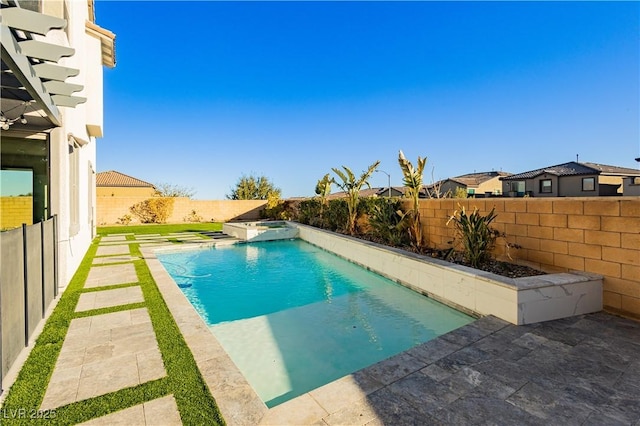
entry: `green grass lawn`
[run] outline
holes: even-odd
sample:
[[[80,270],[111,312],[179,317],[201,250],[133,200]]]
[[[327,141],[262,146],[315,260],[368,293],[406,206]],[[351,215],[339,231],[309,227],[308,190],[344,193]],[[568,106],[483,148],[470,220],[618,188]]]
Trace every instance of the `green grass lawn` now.
[[[97,233],[102,236],[109,234],[127,233],[144,234],[166,234],[180,232],[217,231],[222,230],[222,223],[216,222],[203,222],[201,223],[162,224],[151,224],[133,225],[103,226],[97,227]]]
[[[55,418],[43,419],[24,419],[2,417],[0,424],[76,424],[168,395],[174,396],[184,425],[224,425],[224,421],[198,369],[191,353],[144,260],[134,261],[138,282],[113,286],[87,289],[83,288],[98,247],[98,237],[90,247],[75,275],[61,297],[18,376],[16,381],[9,391],[0,413],[9,413],[24,409],[26,413],[37,413],[43,398],[70,323],[75,318],[137,308],[146,308],[151,318],[167,374],[165,377],[104,395],[73,403],[55,409]],[[74,312],[81,293],[131,286],[140,284],[145,302],[83,312]],[[101,233],[131,231],[140,228],[151,233],[181,232],[187,230],[219,230],[222,224],[204,224],[130,226],[101,228]],[[138,244],[130,243],[130,253],[134,256],[141,256]]]

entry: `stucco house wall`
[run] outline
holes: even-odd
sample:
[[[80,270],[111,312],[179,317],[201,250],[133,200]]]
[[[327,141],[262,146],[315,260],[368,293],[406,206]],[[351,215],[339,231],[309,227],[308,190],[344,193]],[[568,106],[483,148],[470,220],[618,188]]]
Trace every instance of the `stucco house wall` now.
[[[640,178],[634,177],[627,177],[623,179],[623,194],[626,196],[640,196]]]

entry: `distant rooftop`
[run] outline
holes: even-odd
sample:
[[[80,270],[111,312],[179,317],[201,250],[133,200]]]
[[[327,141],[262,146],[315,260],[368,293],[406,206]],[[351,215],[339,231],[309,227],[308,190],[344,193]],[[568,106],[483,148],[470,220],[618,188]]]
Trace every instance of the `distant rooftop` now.
[[[496,177],[504,177],[512,175],[508,172],[496,171],[490,171],[486,172],[476,172],[462,175],[441,180],[437,182],[425,186],[430,189],[442,184],[447,181],[452,181],[468,187],[476,187],[485,182]]]
[[[153,184],[116,171],[108,171],[104,172],[96,173],[96,187],[144,187],[155,188]]]
[[[583,163],[573,162],[570,162],[529,171],[505,177],[501,180],[513,180],[530,179],[543,174],[550,174],[558,176],[585,175],[600,174],[622,176],[640,176],[640,170],[633,169],[587,162]]]

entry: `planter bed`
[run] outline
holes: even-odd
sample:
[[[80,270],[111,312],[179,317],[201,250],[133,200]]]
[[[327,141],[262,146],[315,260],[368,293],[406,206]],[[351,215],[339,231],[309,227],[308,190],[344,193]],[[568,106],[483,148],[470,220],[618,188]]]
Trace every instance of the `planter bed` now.
[[[509,278],[371,242],[296,223],[289,223],[299,229],[298,237],[315,245],[382,275],[425,295],[462,311],[476,316],[493,315],[516,325],[528,324],[574,316],[602,310],[602,276],[580,272],[549,274],[519,278]]]

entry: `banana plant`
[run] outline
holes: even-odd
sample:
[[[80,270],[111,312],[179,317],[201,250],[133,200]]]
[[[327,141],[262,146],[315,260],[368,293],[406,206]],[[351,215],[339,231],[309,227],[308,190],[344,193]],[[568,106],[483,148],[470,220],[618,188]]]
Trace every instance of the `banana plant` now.
[[[408,226],[409,236],[411,243],[415,248],[420,249],[423,243],[422,234],[422,228],[419,210],[419,194],[423,186],[423,174],[427,159],[419,156],[417,160],[417,164],[415,168],[411,162],[405,158],[402,150],[400,150],[398,160],[403,176],[403,183],[406,188],[405,193],[405,197],[410,198],[412,202],[412,207],[409,211],[405,212],[405,216],[409,222]]]
[[[356,178],[355,174],[346,166],[342,166],[342,170],[333,167],[332,170],[340,179],[340,181],[334,180],[337,186],[341,188],[346,194],[346,199],[348,210],[348,220],[346,228],[347,232],[351,235],[355,235],[355,227],[357,216],[357,210],[359,199],[359,193],[363,185],[367,185],[370,188],[368,180],[379,165],[381,161],[376,161],[368,167],[368,169],[361,174],[359,178]]]
[[[320,200],[320,212],[319,214],[321,223],[324,223],[323,219],[324,209],[327,204],[327,198],[331,191],[331,185],[335,182],[333,178],[332,179],[328,173],[323,176],[323,178],[318,180],[315,190],[315,193],[319,196]]]

